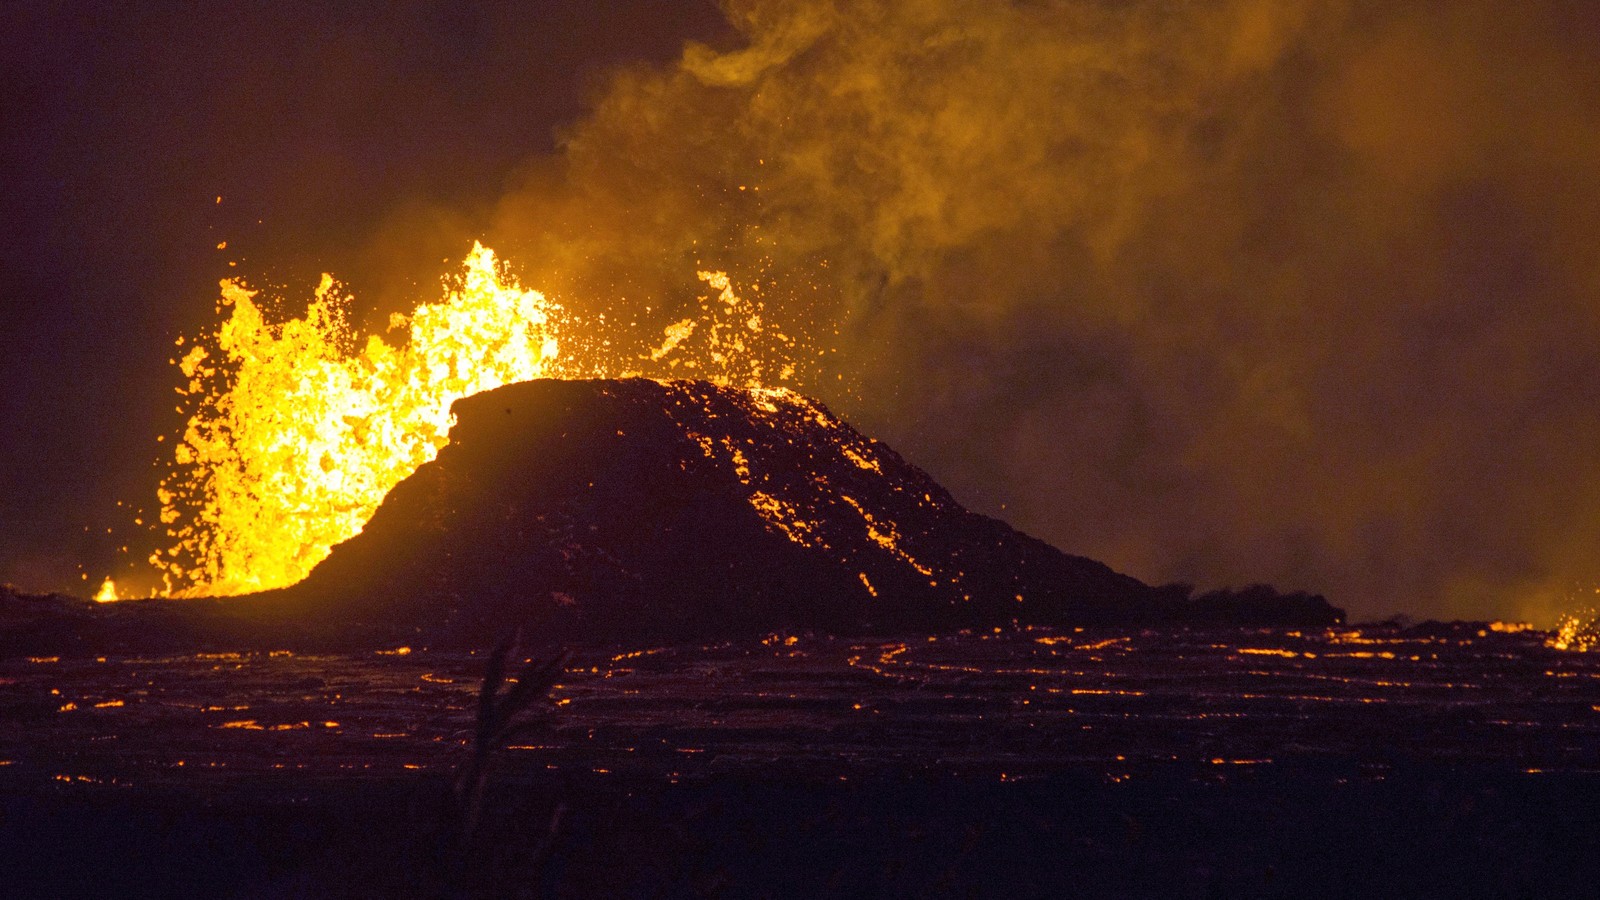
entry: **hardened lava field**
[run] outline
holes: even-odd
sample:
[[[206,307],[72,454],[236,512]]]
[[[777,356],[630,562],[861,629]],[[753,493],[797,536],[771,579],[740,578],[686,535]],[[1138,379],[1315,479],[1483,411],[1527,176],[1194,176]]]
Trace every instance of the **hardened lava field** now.
[[[1388,628],[1231,631],[1004,630],[866,640],[803,636],[578,654],[571,660],[549,706],[503,754],[503,773],[557,772],[673,779],[728,773],[756,774],[779,762],[787,773],[827,777],[895,773],[1024,779],[1091,770],[1115,781],[1155,768],[1344,770],[1365,776],[1412,764],[1486,767],[1530,773],[1600,771],[1600,655],[1549,650],[1540,632],[1498,633],[1463,624],[1425,633]],[[284,651],[151,657],[31,658],[0,663],[0,715],[15,725],[0,732],[0,776],[10,783],[53,780],[106,786],[278,772],[385,775],[449,770],[468,742],[486,655],[397,649],[354,655],[298,655]]]
[[[399,648],[343,656],[269,652],[136,657],[8,659],[0,675],[0,863],[39,897],[767,896],[772,897],[1423,897],[1592,896],[1600,865],[1600,655],[1551,649],[1544,633],[1452,624],[1425,629],[1180,630],[1010,629],[852,640],[791,633],[720,643],[582,650],[569,659],[559,683],[491,757],[481,816],[467,833],[451,818],[450,785],[472,754],[474,719],[488,655]]]

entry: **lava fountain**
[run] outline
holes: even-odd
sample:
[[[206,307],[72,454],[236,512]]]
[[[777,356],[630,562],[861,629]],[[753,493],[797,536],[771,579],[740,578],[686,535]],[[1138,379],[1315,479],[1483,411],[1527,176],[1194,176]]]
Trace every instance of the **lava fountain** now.
[[[232,595],[283,587],[299,582],[339,543],[359,533],[390,489],[447,445],[455,400],[507,384],[539,378],[662,377],[678,374],[749,386],[793,375],[794,340],[765,324],[762,303],[743,299],[725,272],[697,273],[716,294],[701,298],[700,314],[667,325],[660,345],[635,354],[616,352],[595,334],[605,322],[580,322],[539,292],[522,288],[489,248],[476,244],[438,302],[419,304],[409,316],[391,316],[391,336],[358,336],[349,323],[351,296],[326,274],[302,317],[274,322],[241,280],[223,280],[217,314],[227,317],[174,360],[186,382],[179,390],[188,420],[158,495],[169,545],[150,556],[169,596]]]

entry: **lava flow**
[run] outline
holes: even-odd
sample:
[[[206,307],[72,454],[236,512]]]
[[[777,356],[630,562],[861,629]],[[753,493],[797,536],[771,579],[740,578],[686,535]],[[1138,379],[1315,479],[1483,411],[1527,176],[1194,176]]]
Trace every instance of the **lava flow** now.
[[[235,595],[298,583],[337,544],[359,533],[389,490],[448,444],[453,401],[510,383],[534,379],[679,374],[748,386],[793,375],[793,339],[765,326],[761,302],[742,299],[725,272],[698,273],[716,295],[701,298],[700,315],[669,324],[661,344],[636,355],[613,351],[598,322],[580,322],[537,291],[523,289],[496,260],[494,251],[476,244],[442,300],[390,318],[390,330],[403,332],[397,341],[374,335],[359,341],[349,322],[350,295],[326,274],[302,317],[274,323],[241,280],[222,281],[218,313],[228,318],[175,361],[188,383],[180,389],[189,419],[158,495],[170,545],[149,557],[170,595]]]

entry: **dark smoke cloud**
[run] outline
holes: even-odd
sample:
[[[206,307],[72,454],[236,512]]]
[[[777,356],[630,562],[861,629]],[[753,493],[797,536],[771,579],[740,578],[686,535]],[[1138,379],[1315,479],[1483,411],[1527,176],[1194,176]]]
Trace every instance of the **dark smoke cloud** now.
[[[1297,0],[792,2],[732,0],[725,12],[742,39],[718,50],[692,43],[674,65],[622,70],[596,96],[593,114],[565,133],[560,154],[532,159],[494,214],[490,242],[571,307],[628,311],[646,335],[682,313],[668,297],[692,298],[697,263],[767,286],[767,302],[835,347],[801,375],[807,386],[926,466],[969,502],[1058,544],[1151,580],[1183,579],[1211,585],[1262,580],[1325,592],[1359,614],[1552,616],[1568,584],[1600,578],[1600,252],[1600,67],[1600,14],[1590,2],[1404,4]]]

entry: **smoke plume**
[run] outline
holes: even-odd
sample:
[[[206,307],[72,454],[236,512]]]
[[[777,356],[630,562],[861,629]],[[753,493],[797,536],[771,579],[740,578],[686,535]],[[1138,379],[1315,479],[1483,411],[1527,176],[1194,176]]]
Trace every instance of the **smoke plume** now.
[[[1600,232],[1600,71],[1591,65],[1600,17],[1583,2],[1412,4],[1254,0],[1180,3],[1104,0],[913,0],[862,2],[731,0],[725,14],[742,39],[724,48],[690,44],[675,64],[618,71],[596,93],[592,114],[563,135],[559,154],[531,159],[493,214],[489,239],[559,301],[636,325],[644,342],[692,301],[696,265],[723,267],[825,348],[801,382],[943,478],[967,502],[1060,545],[1146,578],[1216,585],[1260,580],[1325,592],[1358,614],[1551,615],[1567,585],[1600,576],[1600,473],[1591,450],[1600,438],[1600,258],[1592,236]]]

